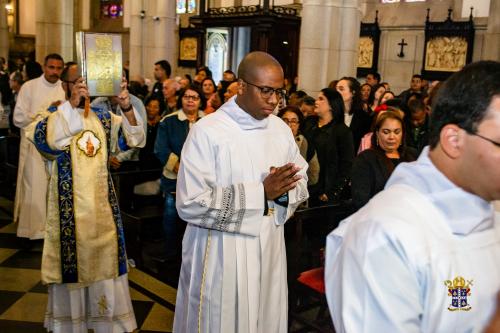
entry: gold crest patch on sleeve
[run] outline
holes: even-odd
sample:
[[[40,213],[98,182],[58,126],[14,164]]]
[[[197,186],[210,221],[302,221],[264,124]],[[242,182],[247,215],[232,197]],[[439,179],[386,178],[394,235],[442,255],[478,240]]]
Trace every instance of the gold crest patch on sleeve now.
[[[452,301],[448,308],[449,311],[468,311],[472,308],[468,302],[467,296],[471,296],[471,288],[473,280],[465,280],[462,276],[457,276],[453,281],[449,280],[444,281],[444,283],[447,288],[448,292],[448,296],[451,296]]]

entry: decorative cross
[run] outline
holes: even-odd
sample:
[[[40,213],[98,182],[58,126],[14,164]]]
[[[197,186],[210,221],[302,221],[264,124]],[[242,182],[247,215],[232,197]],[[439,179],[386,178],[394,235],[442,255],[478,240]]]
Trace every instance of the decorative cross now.
[[[401,42],[397,44],[401,46],[400,52],[397,55],[398,57],[403,58],[405,55],[403,51],[404,47],[405,46],[409,44],[405,43],[405,42],[404,37]]]

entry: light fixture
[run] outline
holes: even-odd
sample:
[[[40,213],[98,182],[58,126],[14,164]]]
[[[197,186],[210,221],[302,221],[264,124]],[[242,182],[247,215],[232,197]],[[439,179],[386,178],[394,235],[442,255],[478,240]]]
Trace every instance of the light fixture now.
[[[288,41],[283,41],[282,43],[286,45],[288,45]]]

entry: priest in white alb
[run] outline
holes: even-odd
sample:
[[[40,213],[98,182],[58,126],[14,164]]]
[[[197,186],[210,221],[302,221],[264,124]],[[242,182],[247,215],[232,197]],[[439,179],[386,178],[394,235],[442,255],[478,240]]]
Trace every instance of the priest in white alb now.
[[[431,115],[430,146],[425,148],[416,162],[399,164],[391,176],[385,189],[355,214],[347,219],[328,236],[325,275],[326,294],[336,332],[399,332],[403,333],[464,332],[483,332],[495,309],[497,294],[500,290],[500,212],[495,212],[493,201],[500,198],[500,62],[484,61],[469,65],[449,78],[440,89]]]
[[[40,112],[47,109],[52,103],[65,100],[65,94],[59,79],[65,63],[59,54],[50,54],[45,57],[43,68],[43,75],[27,82],[22,86],[18,96],[13,116],[13,121],[16,126],[21,129],[20,151],[14,209],[14,222],[18,222],[17,236],[32,239],[42,239],[44,235],[46,208],[46,198],[48,182],[48,176],[43,159],[33,144],[26,135],[26,128],[35,120],[35,116]]]
[[[182,265],[178,288],[173,332],[269,333],[287,332],[288,291],[286,275],[287,271],[284,238],[284,224],[301,202],[308,198],[306,169],[308,164],[301,156],[289,127],[280,119],[272,114],[283,95],[283,71],[279,63],[266,52],[252,52],[243,59],[238,69],[239,85],[238,94],[226,103],[216,112],[200,120],[192,127],[182,151],[177,186],[177,208],[179,215],[187,224],[183,242]]]
[[[64,86],[70,99],[51,112],[47,112],[33,128],[32,138],[37,148],[46,158],[50,173],[47,201],[47,220],[41,270],[43,283],[48,284],[48,302],[44,326],[55,333],[87,333],[88,329],[93,329],[95,333],[120,332],[132,332],[137,326],[130,298],[127,275],[128,269],[122,220],[108,165],[109,157],[117,143],[120,127],[130,147],[143,147],[145,143],[145,132],[139,114],[130,102],[128,91],[124,89],[118,97],[122,116],[118,116],[105,108],[79,106],[82,97],[89,98],[87,88],[79,76],[76,63],[66,67],[62,75],[65,80]]]

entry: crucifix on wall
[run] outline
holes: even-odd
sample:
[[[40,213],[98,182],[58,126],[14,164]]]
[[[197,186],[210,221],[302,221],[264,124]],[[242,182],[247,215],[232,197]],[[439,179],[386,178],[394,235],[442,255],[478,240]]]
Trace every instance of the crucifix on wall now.
[[[401,42],[397,44],[401,46],[400,52],[397,55],[398,57],[403,58],[405,56],[404,51],[404,46],[408,45],[409,44],[405,43],[404,37]]]

